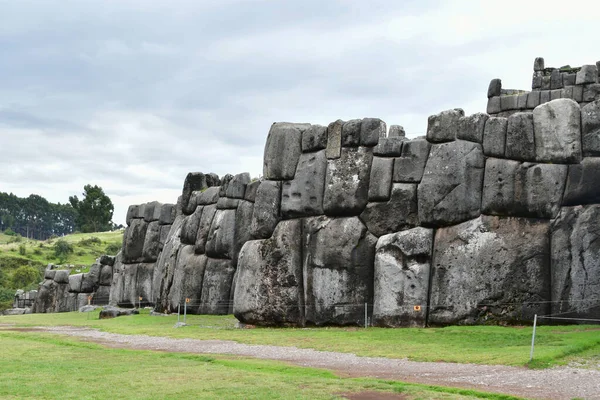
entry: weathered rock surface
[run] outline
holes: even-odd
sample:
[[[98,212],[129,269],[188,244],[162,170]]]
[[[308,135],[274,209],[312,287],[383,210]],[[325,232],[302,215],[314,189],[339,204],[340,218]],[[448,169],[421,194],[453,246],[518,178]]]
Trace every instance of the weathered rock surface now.
[[[198,224],[198,228],[196,233],[195,248],[197,254],[201,254],[205,253],[205,249],[206,243],[208,236],[215,214],[217,210],[216,205],[212,205],[204,206],[200,220]],[[183,225],[182,227],[182,233],[183,231]]]
[[[241,249],[246,242],[252,239],[252,229],[251,225],[253,216],[254,204],[247,201],[242,201],[236,210],[234,232],[234,245],[232,258],[234,262],[234,265],[237,265],[238,256]]]
[[[327,127],[319,125],[312,125],[304,131],[302,135],[302,152],[309,152],[321,150],[326,148],[327,144]]]
[[[230,181],[226,191],[226,196],[230,198],[244,199],[246,187],[250,182],[251,178],[249,173],[242,173],[234,176],[234,178]]]
[[[190,200],[194,191],[200,191],[204,190],[208,187],[205,174],[198,172],[191,172],[186,176],[182,192],[181,203],[182,211],[187,215],[193,213],[197,205],[196,202],[190,202]]]
[[[288,180],[294,177],[299,158],[302,151],[302,132],[308,128],[308,124],[274,123],[271,127],[267,138],[264,155],[264,159],[263,174],[265,179],[272,180]]]
[[[235,270],[231,260],[209,258],[207,262],[205,272],[202,289],[199,313],[204,314],[211,314],[222,315],[228,313],[230,306],[230,292],[232,287]]]
[[[142,219],[133,219],[130,224],[126,229],[124,233],[123,243],[122,258],[125,263],[134,263],[142,261],[143,257],[143,251],[146,233],[149,224]]]
[[[403,144],[407,139],[403,136],[401,137],[394,137],[380,138],[379,143],[374,147],[373,154],[377,156],[392,157],[400,157],[402,154],[402,148]]]
[[[354,119],[345,122],[342,127],[342,132],[341,143],[342,147],[358,147],[360,144],[361,127],[362,121],[361,119]]]
[[[252,236],[257,239],[264,239],[270,237],[280,219],[281,189],[281,182],[277,181],[262,181],[258,189],[254,206],[251,229]]]
[[[425,226],[440,226],[456,224],[469,219],[476,218],[480,213],[481,198],[484,170],[484,158],[480,144],[459,140],[454,142],[439,144],[432,147],[418,191],[418,213],[421,224]]]
[[[368,201],[385,201],[389,200],[392,181],[394,159],[392,158],[373,157],[370,178],[370,184],[368,194]]]
[[[578,163],[581,159],[581,114],[579,105],[575,101],[568,99],[557,99],[541,105],[534,109],[533,114],[536,154],[536,160],[540,162],[565,163]]]
[[[412,229],[380,237],[377,243],[374,267],[374,291],[373,324],[377,326],[397,327],[402,326],[425,326],[428,300],[429,280],[433,247],[433,230],[419,227]]]
[[[568,170],[567,181],[562,204],[570,206],[588,204],[600,204],[600,158],[590,157],[585,157],[580,164],[575,164],[569,165]]]
[[[242,322],[258,325],[304,324],[304,303],[302,261],[302,221],[297,219],[280,222],[270,239],[250,241],[245,244],[239,256],[237,281],[235,287],[233,314]]]
[[[159,225],[159,221],[153,221],[148,224],[144,241],[142,253],[142,260],[145,262],[155,262],[157,259],[161,249],[163,248],[160,245],[160,233],[161,225]]]
[[[202,217],[204,206],[197,206],[195,211],[190,215],[184,218],[181,233],[181,242],[184,244],[195,244],[198,233],[199,228]]]
[[[586,105],[581,108],[582,138],[582,151],[584,157],[591,156],[600,156],[600,100],[596,100]]]
[[[430,150],[431,144],[423,139],[415,139],[408,141],[404,141],[402,149],[402,156],[395,159],[394,165],[393,182],[410,183],[417,183],[421,181]]]
[[[364,303],[372,304],[373,296],[373,267],[376,239],[357,217],[343,218],[312,217],[304,220],[303,231],[304,279],[306,323],[318,325],[328,324],[349,325],[364,325]]]
[[[327,136],[326,157],[329,159],[335,159],[341,157],[342,129],[344,121],[338,120],[329,124],[327,130]]]
[[[181,248],[178,254],[176,267],[174,268],[173,278],[168,297],[169,299],[169,309],[176,310],[179,304],[182,308],[187,297],[191,300],[188,305],[188,312],[193,313],[197,313],[199,309],[201,301],[201,294],[205,270],[208,258],[204,255],[197,255],[194,250],[194,246],[188,245]]]
[[[327,168],[327,160],[324,149],[317,152],[301,154],[294,180],[284,181],[282,186],[281,203],[281,215],[285,219],[323,214],[323,202],[325,179]]]
[[[363,118],[360,128],[360,145],[363,146],[372,147],[377,145],[380,139],[386,136],[387,128],[386,123],[380,119],[376,118]]]
[[[208,234],[206,245],[206,253],[209,257],[218,258],[223,258],[232,259],[234,254],[234,238],[235,220],[236,210],[217,210],[216,212]]]
[[[372,149],[364,147],[356,148],[343,148],[342,153],[340,158],[328,161],[323,207],[324,211],[326,215],[336,216],[359,215],[366,205],[368,200],[369,181],[372,159]]]
[[[531,320],[534,314],[543,315],[548,314],[550,297],[549,222],[529,219],[482,216],[476,219],[455,226],[438,229],[435,235],[428,324],[433,325],[497,323],[517,323]]]
[[[533,119],[532,113],[515,113],[508,118],[506,140],[505,157],[511,159],[525,161],[535,161],[536,152]]]
[[[490,116],[485,113],[477,113],[472,115],[467,116],[463,116],[458,119],[458,128],[456,137],[459,139],[475,142],[481,144],[483,141],[484,130],[486,122]]]
[[[598,262],[600,258],[600,227],[597,223],[600,219],[600,205],[589,205],[587,206],[567,207],[563,208],[561,214],[552,224],[551,242],[552,284],[552,314],[559,314],[563,317],[590,318],[598,318],[600,311],[600,301],[598,297],[600,290],[600,270]]]
[[[548,164],[521,163],[517,161],[489,158],[486,162],[484,185],[482,200],[482,213],[494,215],[516,216],[538,218],[554,218],[559,212],[565,185],[568,167],[566,165]]]
[[[108,319],[115,318],[121,316],[135,315],[139,314],[139,311],[135,309],[128,309],[113,307],[106,307],[99,313],[99,319]]]
[[[398,183],[394,183],[392,187],[390,200],[386,202],[375,202],[369,203],[363,212],[360,217],[372,234],[379,236],[399,231],[417,226],[419,224],[418,213],[417,184]]]
[[[426,137],[429,142],[436,143],[446,142],[455,140],[457,136],[460,118],[464,116],[464,111],[461,109],[454,109],[450,110],[447,110],[437,114],[429,116],[428,120],[427,133]]]
[[[497,117],[490,117],[485,124],[483,139],[483,150],[485,155],[496,157],[504,157],[507,131],[507,118]]]

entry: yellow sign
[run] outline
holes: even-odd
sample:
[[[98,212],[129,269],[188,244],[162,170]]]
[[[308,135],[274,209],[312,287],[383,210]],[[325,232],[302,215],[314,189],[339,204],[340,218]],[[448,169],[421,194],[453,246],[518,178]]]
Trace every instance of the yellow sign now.
[[[190,298],[186,298],[185,301],[187,303],[191,302],[190,301]]]
[[[88,296],[88,300],[92,300],[92,296]]]
[[[139,299],[140,301],[144,299],[140,296]]]
[[[414,307],[414,311],[421,311],[421,306],[419,305],[415,305]]]

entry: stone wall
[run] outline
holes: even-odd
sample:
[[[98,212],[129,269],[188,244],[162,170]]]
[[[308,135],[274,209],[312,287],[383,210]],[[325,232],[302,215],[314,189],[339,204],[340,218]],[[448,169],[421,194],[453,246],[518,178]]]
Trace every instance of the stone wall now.
[[[502,90],[499,80],[491,82],[489,96],[492,103],[513,95],[519,107],[466,116],[461,109],[448,110],[429,117],[426,137],[407,140],[401,127],[373,118],[331,122],[328,126],[276,122],[270,128],[265,147],[262,179],[251,182],[248,173],[220,178],[213,174],[189,173],[177,205],[130,206],[122,253],[117,258],[111,291],[111,304],[135,305],[139,296],[160,310],[174,310],[188,297],[191,301],[187,312],[214,314],[232,312],[241,322],[264,325],[363,325],[366,303],[368,318],[377,326],[410,326],[529,322],[535,314],[560,313],[564,316],[600,317],[600,234],[596,228],[600,210],[600,100],[578,102],[570,98],[557,98],[527,107],[530,93],[544,91],[547,73],[553,86],[558,83],[557,73],[542,67],[538,58],[534,77],[543,76],[541,85],[525,95]],[[597,80],[597,69],[587,67],[558,71],[564,90],[574,85],[588,91]]]
[[[108,304],[111,284],[113,277],[113,267],[115,263],[115,257],[104,255],[97,259],[95,263],[90,266],[89,272],[70,275],[70,269],[60,269],[60,267],[49,264],[44,273],[44,281],[40,284],[36,298],[32,308],[32,313],[47,313],[76,311],[84,305],[88,304],[88,297],[92,297],[91,304],[102,305]]]
[[[577,67],[571,67],[567,65],[559,68],[545,67],[544,58],[536,58],[534,62],[534,71],[532,79],[532,91],[508,89],[502,89],[501,79],[494,79],[489,83],[487,113],[491,115],[505,117],[517,112],[531,111],[539,105],[560,98],[567,98],[578,102],[582,107],[589,103],[600,99],[600,60],[596,64]]]

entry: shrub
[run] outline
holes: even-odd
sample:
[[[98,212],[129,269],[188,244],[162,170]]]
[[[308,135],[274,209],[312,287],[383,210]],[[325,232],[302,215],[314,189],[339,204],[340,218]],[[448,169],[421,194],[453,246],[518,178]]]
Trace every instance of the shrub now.
[[[73,246],[70,243],[63,239],[59,239],[53,246],[54,250],[54,254],[61,264],[65,262],[70,254],[74,252]]]
[[[27,250],[25,244],[23,243],[21,243],[18,248],[18,251],[20,255],[25,256],[27,254]]]
[[[39,281],[40,277],[40,272],[35,268],[31,266],[25,265],[18,268],[13,274],[12,279],[13,288],[18,289],[20,288],[25,289]]]
[[[107,246],[105,250],[105,253],[109,255],[115,255],[120,251],[122,246],[120,244],[112,243]]]
[[[79,241],[79,245],[86,246],[90,246],[96,244],[100,244],[103,242],[97,237],[93,236],[91,237],[86,239],[82,239]]]
[[[38,255],[38,256],[43,254],[43,253],[39,248],[37,249],[36,249],[33,251],[34,255]]]
[[[15,236],[18,234],[14,231],[9,227],[10,228],[8,228],[4,230],[4,234],[8,236]]]
[[[23,238],[22,237],[20,234],[16,234],[16,235],[11,237],[8,241],[9,245],[11,243],[17,243],[21,242]]]

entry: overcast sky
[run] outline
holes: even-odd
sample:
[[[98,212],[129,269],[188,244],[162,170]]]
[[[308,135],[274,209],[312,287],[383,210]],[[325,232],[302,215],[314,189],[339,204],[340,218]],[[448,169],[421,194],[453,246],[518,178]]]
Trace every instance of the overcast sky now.
[[[502,78],[504,88],[530,89],[534,57],[545,56],[546,66],[594,64],[600,57],[599,35],[600,7],[597,1],[389,1],[331,1],[319,0],[285,1],[217,0],[213,1],[93,0],[0,0],[0,190],[25,197],[34,192],[53,202],[67,203],[69,195],[80,195],[86,183],[101,185],[115,204],[114,222],[124,223],[127,205],[148,201],[175,202],[188,172],[237,173],[247,171],[256,177],[261,174],[264,143],[272,121],[326,123],[335,120],[378,116],[389,124],[402,124],[410,137],[424,135],[428,115],[459,106],[469,113],[485,111],[487,87],[492,78]]]

